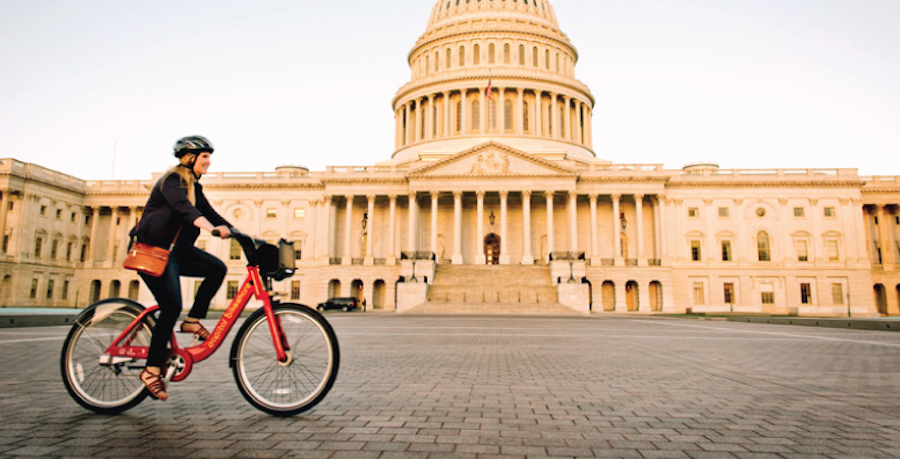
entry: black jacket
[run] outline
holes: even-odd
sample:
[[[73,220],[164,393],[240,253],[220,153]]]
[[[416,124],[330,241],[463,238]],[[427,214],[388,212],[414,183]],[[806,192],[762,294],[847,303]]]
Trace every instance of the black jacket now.
[[[206,217],[214,226],[232,226],[214,210],[205,197],[199,182],[195,182],[196,207],[187,198],[187,186],[177,173],[168,173],[160,179],[162,187],[158,181],[153,187],[142,217],[138,225],[131,233],[140,242],[168,249],[180,227],[181,232],[176,243],[176,250],[193,246],[201,230],[192,224],[200,216]]]

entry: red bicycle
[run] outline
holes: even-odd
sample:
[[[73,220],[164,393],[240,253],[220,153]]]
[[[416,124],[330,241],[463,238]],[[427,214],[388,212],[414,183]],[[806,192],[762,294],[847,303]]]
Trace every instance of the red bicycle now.
[[[184,380],[191,372],[193,365],[210,357],[221,345],[252,297],[262,300],[262,307],[251,314],[237,332],[228,361],[240,392],[251,405],[265,412],[279,416],[288,416],[311,409],[326,396],[336,379],[339,365],[339,345],[333,329],[320,313],[304,305],[283,303],[272,297],[272,281],[286,279],[294,274],[294,244],[282,239],[277,246],[235,231],[231,234],[240,244],[248,260],[247,277],[206,341],[185,348],[179,347],[173,332],[164,378],[166,384]],[[91,305],[79,314],[63,345],[61,357],[62,378],[69,393],[83,407],[99,413],[118,413],[137,405],[149,395],[138,376],[145,366],[158,306],[146,308],[134,301],[122,298],[111,298]]]

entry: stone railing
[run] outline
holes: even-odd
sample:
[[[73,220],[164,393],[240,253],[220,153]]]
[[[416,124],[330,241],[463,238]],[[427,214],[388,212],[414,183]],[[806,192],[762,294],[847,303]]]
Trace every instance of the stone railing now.
[[[601,261],[601,266],[614,266],[615,264],[615,259],[613,258],[602,258]]]
[[[364,263],[364,258],[352,258],[351,261],[351,265],[363,265]]]
[[[661,266],[662,264],[661,259],[649,259],[648,261],[648,265],[651,266]]]
[[[435,253],[428,251],[404,252],[401,252],[401,260],[435,260]]]
[[[625,265],[628,266],[638,266],[638,259],[634,258],[628,258],[626,259],[625,260]]]
[[[331,258],[329,258],[329,265],[340,265],[342,261],[341,258],[337,258],[333,257]]]

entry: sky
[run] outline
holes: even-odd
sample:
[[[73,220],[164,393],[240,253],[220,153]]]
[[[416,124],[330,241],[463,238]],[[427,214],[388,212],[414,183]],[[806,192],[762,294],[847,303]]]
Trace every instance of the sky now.
[[[152,0],[1,0],[0,17],[0,156],[37,164],[86,180],[144,180],[174,164],[171,147],[179,137],[198,134],[208,137],[216,147],[211,172],[270,171],[281,165],[302,165],[319,172],[327,166],[370,165],[390,159],[394,149],[393,95],[411,76],[406,56],[424,30],[435,0],[393,0],[389,2],[354,0]],[[669,170],[691,163],[712,161],[727,169],[818,168],[858,168],[861,175],[900,175],[900,91],[900,0],[551,0],[561,28],[580,53],[575,76],[589,87],[597,102],[592,116],[596,157],[619,163],[661,163]]]

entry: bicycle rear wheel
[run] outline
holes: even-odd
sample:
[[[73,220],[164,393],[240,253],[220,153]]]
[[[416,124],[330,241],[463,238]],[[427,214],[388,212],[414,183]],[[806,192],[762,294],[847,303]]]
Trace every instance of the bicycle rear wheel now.
[[[139,378],[140,372],[146,364],[130,358],[109,356],[104,353],[116,338],[141,314],[145,307],[129,299],[112,298],[91,305],[78,315],[63,345],[60,362],[63,381],[70,395],[82,406],[98,413],[110,414],[124,411],[140,403],[148,394]],[[152,317],[146,317],[129,335],[131,346],[148,346],[154,324]]]
[[[330,325],[320,314],[305,306],[297,304],[282,304],[274,307],[274,313],[280,320],[283,333],[282,339],[288,354],[287,362],[278,362],[271,333],[264,310],[260,309],[248,318],[235,338],[231,355],[231,364],[236,382],[244,398],[255,407],[265,412],[278,416],[289,416],[308,410],[320,402],[331,388],[337,376],[339,364],[339,345],[333,330]]]

